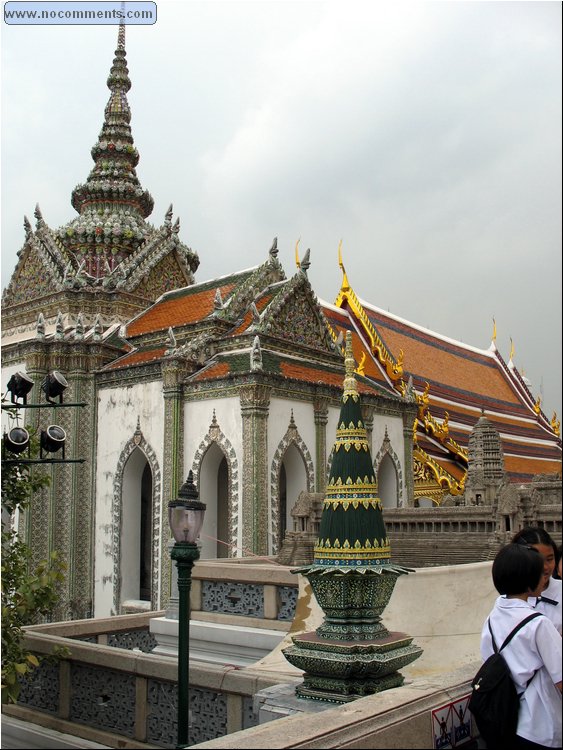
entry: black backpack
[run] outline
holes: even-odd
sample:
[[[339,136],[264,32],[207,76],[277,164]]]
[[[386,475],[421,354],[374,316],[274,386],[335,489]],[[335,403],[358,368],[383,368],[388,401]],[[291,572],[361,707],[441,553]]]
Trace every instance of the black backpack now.
[[[518,694],[509,669],[501,652],[520,629],[533,619],[543,615],[539,612],[535,612],[522,620],[508,635],[498,650],[490,624],[488,624],[491,635],[494,652],[482,665],[472,682],[472,692],[468,707],[474,718],[480,733],[489,748],[510,747],[516,735],[520,698]]]

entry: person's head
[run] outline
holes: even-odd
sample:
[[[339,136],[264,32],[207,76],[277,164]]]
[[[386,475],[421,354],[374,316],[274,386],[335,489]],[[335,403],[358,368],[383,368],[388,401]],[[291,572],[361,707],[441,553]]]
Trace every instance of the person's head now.
[[[494,586],[500,594],[511,596],[523,595],[538,596],[543,588],[543,578],[544,562],[542,556],[535,548],[513,543],[507,545],[500,550],[496,556],[492,568],[492,575]]]
[[[543,586],[544,590],[548,586],[555,567],[557,556],[557,549],[555,543],[549,534],[545,529],[538,527],[526,527],[515,534],[512,540],[512,544],[530,546],[537,550],[544,557]]]

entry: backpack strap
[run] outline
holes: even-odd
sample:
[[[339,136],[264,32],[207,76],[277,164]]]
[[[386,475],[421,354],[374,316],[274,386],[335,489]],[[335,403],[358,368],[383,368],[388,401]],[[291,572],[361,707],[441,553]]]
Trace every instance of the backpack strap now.
[[[494,652],[496,655],[499,651],[498,647],[497,647],[493,632],[491,627],[490,620],[489,618],[488,620],[488,625],[489,631],[491,635],[492,643]]]
[[[502,645],[498,651],[502,651],[508,644],[520,629],[524,627],[528,622],[535,618],[545,616],[540,612],[534,612],[525,618],[519,623],[515,627],[508,635],[504,641]],[[490,629],[490,622],[489,627]]]

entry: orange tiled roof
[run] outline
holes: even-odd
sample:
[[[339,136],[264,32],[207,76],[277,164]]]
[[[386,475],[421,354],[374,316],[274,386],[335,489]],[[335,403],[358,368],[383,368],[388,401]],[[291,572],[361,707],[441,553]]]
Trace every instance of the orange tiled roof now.
[[[459,345],[446,341],[407,324],[386,317],[381,312],[365,306],[366,313],[388,349],[396,356],[402,348],[404,355],[404,368],[422,381],[426,380],[434,384],[432,391],[436,392],[435,385],[441,384],[457,392],[464,391],[470,396],[474,394],[495,399],[505,404],[520,407],[521,403],[516,393],[510,386],[492,355],[482,354]]]
[[[190,378],[190,382],[198,382],[221,378],[228,374],[231,370],[229,363],[225,361],[221,361],[213,364],[199,372]]]
[[[195,323],[205,319],[213,311],[216,292],[218,288],[224,301],[235,286],[235,282],[231,281],[207,285],[202,289],[188,287],[181,291],[166,295],[128,324],[126,334],[129,338],[154,331],[165,330],[171,327]]]
[[[541,474],[561,474],[562,467],[561,462],[544,460],[540,458],[531,458],[523,456],[504,455],[505,470],[512,475],[513,481],[518,478],[522,481],[529,481],[534,475]]]
[[[287,360],[280,362],[280,372],[287,377],[311,383],[321,383],[342,388],[343,382],[343,374],[322,369],[300,363],[295,363]],[[379,393],[381,392],[358,379],[358,389],[361,393],[370,394]]]
[[[135,350],[116,360],[105,367],[104,370],[115,370],[141,364],[157,360],[164,356],[167,347],[158,347],[160,348],[148,349],[143,349]]]

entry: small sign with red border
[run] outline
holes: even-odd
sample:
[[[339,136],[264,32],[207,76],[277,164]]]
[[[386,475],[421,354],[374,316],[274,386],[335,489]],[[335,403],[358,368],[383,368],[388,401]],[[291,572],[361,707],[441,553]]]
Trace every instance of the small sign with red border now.
[[[463,746],[471,741],[471,715],[468,709],[470,694],[436,709],[432,710],[432,725],[433,747],[437,750],[446,750]]]

